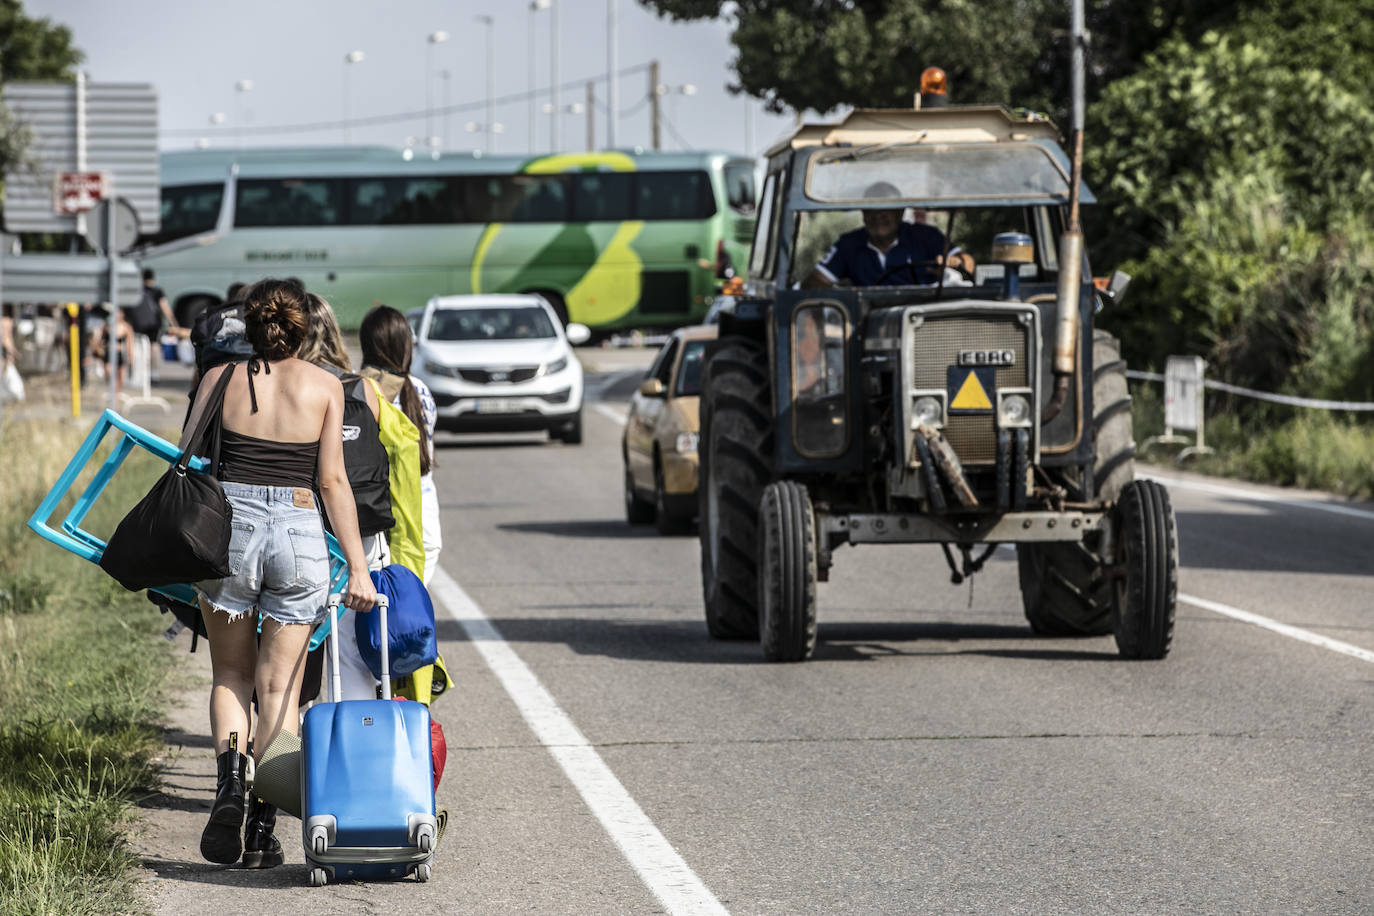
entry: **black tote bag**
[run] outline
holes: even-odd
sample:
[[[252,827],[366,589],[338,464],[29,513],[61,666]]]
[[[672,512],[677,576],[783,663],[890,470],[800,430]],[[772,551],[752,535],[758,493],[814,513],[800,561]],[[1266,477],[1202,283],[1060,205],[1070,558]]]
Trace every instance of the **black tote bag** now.
[[[230,574],[228,552],[232,529],[232,507],[218,481],[209,473],[188,472],[189,460],[210,441],[211,473],[217,460],[221,410],[226,389],[235,367],[231,365],[222,373],[177,463],[170,468],[116,527],[98,564],[129,591],[221,578]]]

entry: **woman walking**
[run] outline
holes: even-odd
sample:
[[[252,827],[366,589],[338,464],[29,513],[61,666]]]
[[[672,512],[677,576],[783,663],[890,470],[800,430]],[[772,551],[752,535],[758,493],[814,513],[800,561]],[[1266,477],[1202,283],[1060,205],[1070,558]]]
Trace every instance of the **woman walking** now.
[[[262,280],[245,293],[245,329],[255,355],[245,363],[217,367],[206,373],[186,428],[193,429],[221,372],[234,371],[223,401],[221,455],[216,473],[233,507],[233,529],[229,552],[231,575],[197,584],[210,647],[213,675],[209,714],[219,768],[216,795],[201,841],[202,856],[215,863],[232,864],[242,855],[248,867],[270,867],[282,863],[281,846],[273,834],[276,809],[254,797],[243,838],[245,757],[254,689],[259,700],[255,749],[259,756],[280,731],[298,732],[297,699],[311,626],[324,615],[329,587],[329,560],[315,484],[350,570],[342,602],[355,611],[371,611],[375,596],[359,536],[355,508],[342,458],[343,388],[334,376],[297,358],[307,327],[304,291],[281,280]]]

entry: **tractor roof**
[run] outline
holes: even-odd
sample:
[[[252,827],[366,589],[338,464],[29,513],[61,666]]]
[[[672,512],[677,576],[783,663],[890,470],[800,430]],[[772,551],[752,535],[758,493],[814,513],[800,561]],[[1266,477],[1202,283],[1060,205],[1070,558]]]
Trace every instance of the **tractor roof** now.
[[[948,106],[928,109],[857,109],[835,124],[810,123],[801,125],[791,134],[779,140],[768,152],[769,157],[790,149],[818,146],[897,144],[905,142],[962,143],[1022,141],[1036,139],[1059,143],[1060,132],[1045,116],[1034,113],[1018,114],[999,106]]]

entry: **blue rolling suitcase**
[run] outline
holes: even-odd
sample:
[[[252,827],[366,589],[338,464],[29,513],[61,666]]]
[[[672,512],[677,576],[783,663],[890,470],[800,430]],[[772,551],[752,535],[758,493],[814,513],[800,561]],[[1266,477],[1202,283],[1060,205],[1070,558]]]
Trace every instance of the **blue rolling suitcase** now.
[[[382,639],[382,699],[338,701],[318,704],[307,711],[302,725],[301,779],[303,839],[311,886],[321,886],[331,880],[401,878],[413,873],[420,882],[429,880],[438,833],[433,784],[429,709],[416,701],[392,701],[386,642]],[[337,641],[331,638],[332,698],[341,695]],[[338,597],[330,596],[331,633],[336,630]],[[382,633],[386,633],[386,597],[379,595]]]

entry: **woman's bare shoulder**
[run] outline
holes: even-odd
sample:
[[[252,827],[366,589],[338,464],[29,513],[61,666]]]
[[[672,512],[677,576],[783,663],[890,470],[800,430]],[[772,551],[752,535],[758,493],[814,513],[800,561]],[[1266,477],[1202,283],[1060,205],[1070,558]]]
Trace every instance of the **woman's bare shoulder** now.
[[[290,375],[293,380],[311,386],[318,386],[323,390],[331,392],[337,389],[341,389],[341,384],[338,378],[323,368],[303,360],[294,358],[284,361],[280,364]]]

